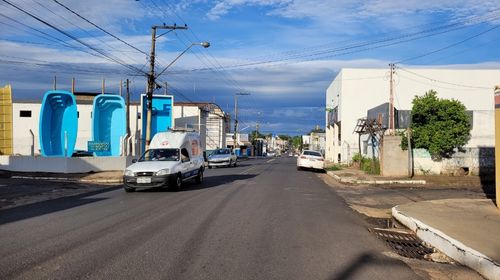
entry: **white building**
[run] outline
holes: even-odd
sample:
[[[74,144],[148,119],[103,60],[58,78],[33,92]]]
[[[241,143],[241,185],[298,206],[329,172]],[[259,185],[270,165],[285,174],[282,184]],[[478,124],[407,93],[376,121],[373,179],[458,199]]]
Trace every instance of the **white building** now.
[[[173,110],[173,126],[192,128],[202,134],[203,148],[210,149],[214,149],[217,147],[225,147],[225,136],[226,132],[229,128],[229,120],[227,116],[216,104],[210,103],[174,103]],[[39,120],[41,104],[41,100],[15,100],[12,105],[13,122],[13,155],[40,155],[39,136]],[[78,135],[75,150],[87,150],[87,142],[91,140],[92,136],[91,128],[92,122],[93,95],[76,95],[78,115]],[[140,154],[142,125],[140,103],[131,101],[129,114],[130,118],[130,130],[133,137],[132,143],[133,145],[132,153],[136,155]]]
[[[230,117],[215,103],[208,103],[198,102],[194,103],[176,102],[173,107],[174,127],[179,128],[190,128],[200,132],[203,150],[211,150],[226,147],[226,135],[229,130]]]
[[[485,147],[494,147],[494,105],[493,92],[494,86],[500,84],[500,70],[446,69],[404,69],[396,68],[394,76],[394,107],[399,110],[411,110],[413,97],[420,96],[432,89],[438,92],[438,98],[456,99],[463,103],[469,111],[473,111],[473,127],[471,133],[471,138],[467,146],[472,148]],[[368,110],[389,101],[390,92],[389,69],[342,69],[335,78],[326,91],[326,159],[333,162],[348,163],[354,154],[358,152],[358,135],[353,132],[358,119],[366,117]]]

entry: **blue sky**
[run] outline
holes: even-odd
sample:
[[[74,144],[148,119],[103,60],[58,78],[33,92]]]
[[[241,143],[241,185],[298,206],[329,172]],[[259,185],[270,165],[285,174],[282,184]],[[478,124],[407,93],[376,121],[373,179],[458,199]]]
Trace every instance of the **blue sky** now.
[[[169,92],[178,101],[214,101],[229,113],[233,113],[235,94],[239,92],[251,93],[238,99],[240,127],[246,131],[252,131],[258,121],[262,132],[293,135],[306,133],[317,125],[324,126],[325,90],[342,67],[378,67],[387,68],[389,63],[394,62],[405,67],[500,68],[500,0],[413,1],[388,0],[342,1],[314,0],[227,0],[219,1],[191,0],[172,1],[162,0],[89,0],[85,1],[63,0],[0,0],[0,64],[0,85],[8,83],[13,85],[14,99],[41,99],[45,91],[51,89],[53,76],[57,75],[60,89],[70,89],[71,77],[77,78],[77,91],[100,91],[101,79],[105,78],[108,92],[117,92],[121,79],[131,78],[134,100],[145,90],[146,81],[140,71],[148,71],[147,54],[151,49],[151,25],[188,25],[189,29],[171,32],[159,38],[157,45],[157,72],[194,42],[209,41],[212,45],[207,50],[195,45],[158,79],[169,83]],[[48,23],[51,28],[19,10],[23,10]],[[105,30],[108,35],[84,19]],[[62,5],[84,18],[80,18]]]

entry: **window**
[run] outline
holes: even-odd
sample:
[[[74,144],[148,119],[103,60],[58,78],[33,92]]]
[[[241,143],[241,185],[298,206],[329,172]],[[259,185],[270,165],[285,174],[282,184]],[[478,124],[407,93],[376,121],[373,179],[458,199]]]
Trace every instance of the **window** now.
[[[189,154],[186,148],[182,148],[181,151],[181,158],[182,162],[190,161],[189,160]]]
[[[32,114],[32,111],[30,110],[21,110],[20,113],[20,117],[31,118]]]

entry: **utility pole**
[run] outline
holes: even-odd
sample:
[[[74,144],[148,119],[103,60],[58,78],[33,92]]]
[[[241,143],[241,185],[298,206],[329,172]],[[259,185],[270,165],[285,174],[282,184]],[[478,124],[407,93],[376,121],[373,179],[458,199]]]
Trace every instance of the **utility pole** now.
[[[174,25],[172,26],[162,25],[160,26],[152,26],[152,41],[150,57],[150,70],[147,76],[147,95],[146,93],[147,101],[147,108],[146,125],[146,129],[145,150],[149,149],[151,138],[151,130],[152,110],[153,92],[156,86],[154,66],[155,66],[155,49],[156,39],[175,29],[188,29],[187,26],[180,26]],[[158,36],[156,34],[157,29],[168,29],[168,31]]]
[[[130,97],[129,84],[129,80],[127,77],[126,82],[126,129],[128,137],[132,136],[131,135],[130,124]],[[132,146],[128,144],[128,140],[126,144],[127,146],[127,154],[130,155],[131,147]]]
[[[395,64],[391,63],[390,65],[389,63],[390,69],[390,90],[389,109],[389,129],[390,135],[394,135],[395,130],[394,115],[394,94],[393,83],[394,85],[393,75],[395,71]]]
[[[234,133],[233,137],[234,141],[233,140],[234,148],[235,150],[238,145],[238,140],[237,136],[238,126],[237,107],[237,96],[240,95],[249,95],[251,94],[247,93],[239,92],[241,93],[236,93],[234,96],[234,110],[235,114],[234,127]]]

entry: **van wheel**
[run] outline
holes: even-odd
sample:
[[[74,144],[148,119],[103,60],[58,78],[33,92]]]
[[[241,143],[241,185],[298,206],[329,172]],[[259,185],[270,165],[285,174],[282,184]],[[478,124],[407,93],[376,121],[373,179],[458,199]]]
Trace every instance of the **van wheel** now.
[[[233,166],[236,167],[237,165],[237,161],[235,161]]]
[[[197,184],[198,182],[200,185],[203,181],[203,170],[204,169],[200,168],[197,175],[195,180]]]
[[[173,178],[171,184],[170,189],[174,191],[180,191],[182,188],[182,176],[179,174]]]

